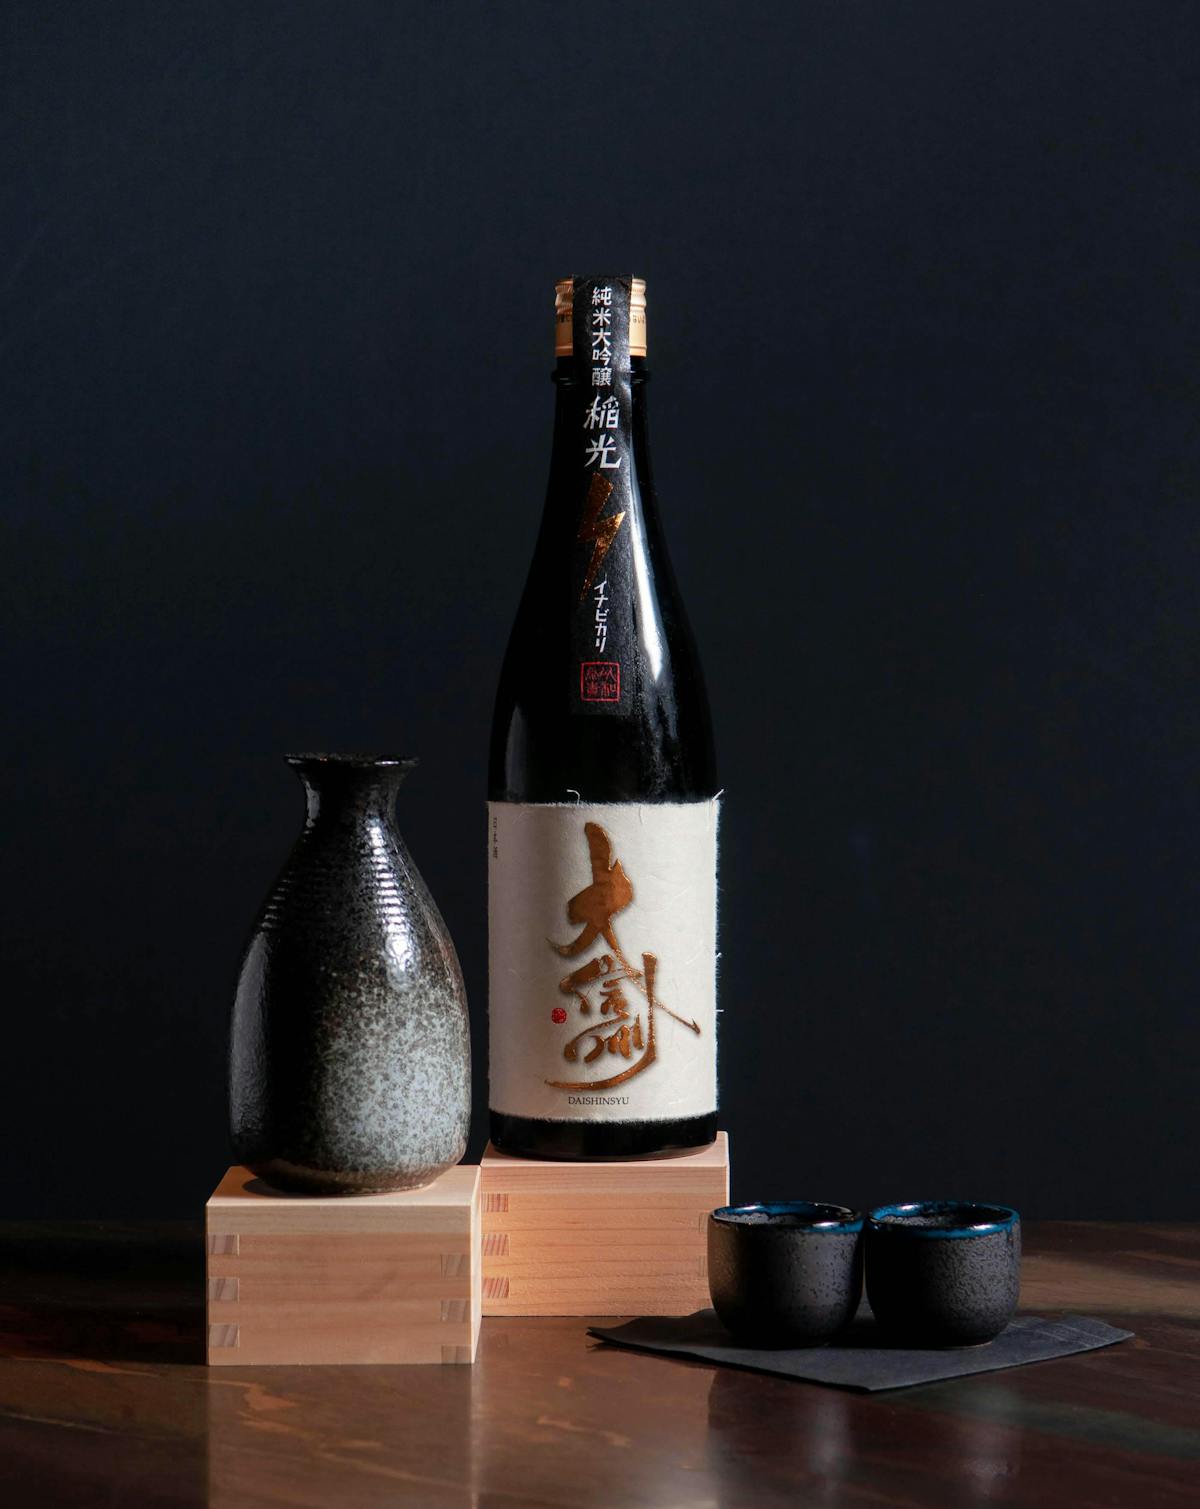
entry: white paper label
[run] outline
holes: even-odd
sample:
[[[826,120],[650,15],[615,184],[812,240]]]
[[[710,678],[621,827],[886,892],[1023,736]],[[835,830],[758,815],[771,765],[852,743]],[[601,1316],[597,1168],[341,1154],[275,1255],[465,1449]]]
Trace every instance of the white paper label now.
[[[490,1107],[500,1112],[537,1119],[584,1121],[668,1120],[709,1114],[716,1108],[716,866],[718,801],[684,803],[573,805],[489,803]]]

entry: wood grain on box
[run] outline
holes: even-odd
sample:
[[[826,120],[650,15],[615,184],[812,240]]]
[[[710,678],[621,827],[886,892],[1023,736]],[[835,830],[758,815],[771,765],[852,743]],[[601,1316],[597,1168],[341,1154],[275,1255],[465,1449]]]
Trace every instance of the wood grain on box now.
[[[481,1311],[480,1170],[459,1165],[422,1190],[353,1197],[303,1197],[271,1191],[244,1168],[231,1168],[206,1206],[207,1358],[211,1365],[303,1363],[470,1363],[476,1355]]]
[[[727,1134],[721,1132],[711,1147],[677,1157],[624,1162],[574,1163],[520,1159],[500,1153],[489,1145],[482,1160],[483,1310],[486,1315],[531,1315],[686,1314],[709,1304],[706,1264],[706,1220],[712,1208],[729,1202],[729,1159]]]

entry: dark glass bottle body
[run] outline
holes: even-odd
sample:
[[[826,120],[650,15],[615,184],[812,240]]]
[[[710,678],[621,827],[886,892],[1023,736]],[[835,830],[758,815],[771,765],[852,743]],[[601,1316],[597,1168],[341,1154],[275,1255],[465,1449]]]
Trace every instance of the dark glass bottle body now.
[[[695,645],[670,566],[654,494],[647,437],[645,359],[632,358],[632,466],[627,520],[634,580],[631,695],[628,710],[595,715],[571,710],[565,691],[575,671],[569,623],[578,586],[575,563],[580,523],[580,424],[584,398],[571,357],[559,357],[554,375],[557,391],[554,442],[546,502],[531,566],[503,662],[495,706],[489,757],[489,800],[518,803],[651,803],[699,801],[717,796],[714,747],[708,702]],[[582,1160],[642,1157],[710,1144],[717,1134],[716,1108],[706,1114],[671,1120],[607,1121],[546,1120],[490,1111],[491,1140],[500,1150],[525,1156]]]

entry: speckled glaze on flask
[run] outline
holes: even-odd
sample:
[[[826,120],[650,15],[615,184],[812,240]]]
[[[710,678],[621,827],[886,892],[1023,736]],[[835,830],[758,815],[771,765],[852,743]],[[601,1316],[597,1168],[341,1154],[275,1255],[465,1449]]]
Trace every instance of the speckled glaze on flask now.
[[[416,760],[315,754],[286,757],[306,787],[306,826],[254,926],[242,967],[233,1014],[230,1053],[231,1134],[236,1159],[268,1183],[284,1190],[317,1194],[358,1194],[420,1187],[463,1158],[470,1111],[470,1052],[465,991],[453,942],[393,820],[397,790]]]

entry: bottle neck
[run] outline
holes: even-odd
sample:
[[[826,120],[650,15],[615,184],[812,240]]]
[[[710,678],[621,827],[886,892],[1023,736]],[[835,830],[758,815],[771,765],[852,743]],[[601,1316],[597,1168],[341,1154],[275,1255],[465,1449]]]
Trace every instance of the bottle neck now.
[[[612,382],[596,383],[593,368],[562,357],[556,369],[556,417],[549,489],[534,572],[538,582],[534,595],[558,597],[557,623],[565,608],[572,667],[566,674],[573,712],[586,715],[631,713],[639,684],[663,665],[656,562],[661,546],[648,459],[645,360],[638,358],[610,374]]]
[[[614,278],[611,326],[602,320],[608,279],[580,300],[580,285],[563,289],[555,380],[556,412],[548,489],[538,539],[505,658],[494,716],[489,785],[497,800],[550,802],[584,799],[605,802],[681,800],[716,790],[707,704],[691,635],[670,567],[654,494],[648,438],[646,359],[626,337],[623,305],[616,297]]]
[[[649,377],[644,358],[631,358],[629,411],[624,423],[610,428],[595,411],[596,400],[606,403],[609,393],[590,385],[590,370],[585,366],[580,379],[573,357],[558,357],[552,376],[556,390],[555,414],[551,466],[552,476],[551,499],[564,497],[560,483],[576,482],[585,474],[599,475],[602,480],[613,480],[614,491],[622,491],[624,467],[629,466],[630,493],[643,512],[654,507],[648,436],[646,389]],[[606,468],[598,464],[601,460],[615,461],[619,453],[626,458],[619,467]],[[617,442],[608,448],[603,443],[610,438]]]

